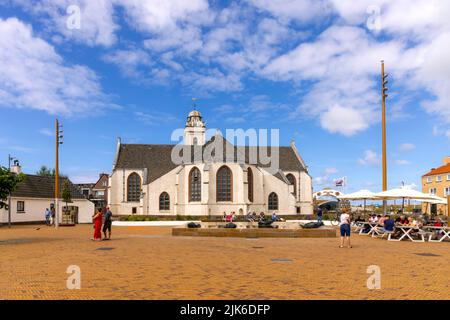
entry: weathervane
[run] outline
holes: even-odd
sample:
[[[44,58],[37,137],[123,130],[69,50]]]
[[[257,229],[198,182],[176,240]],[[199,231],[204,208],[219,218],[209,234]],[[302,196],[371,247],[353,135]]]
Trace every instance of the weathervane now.
[[[193,101],[193,105],[192,105],[195,111],[197,106],[196,103],[196,102],[198,99],[194,97],[190,99]]]

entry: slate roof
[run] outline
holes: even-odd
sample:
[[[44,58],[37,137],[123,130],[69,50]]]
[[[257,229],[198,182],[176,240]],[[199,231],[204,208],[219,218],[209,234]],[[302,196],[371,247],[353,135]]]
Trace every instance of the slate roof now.
[[[13,197],[38,198],[45,198],[54,199],[54,177],[50,176],[42,176],[26,174],[24,180],[19,184],[17,189],[12,194]],[[69,181],[72,199],[85,199],[85,198],[77,187]],[[59,182],[59,190],[61,194],[64,183],[67,178],[60,177]]]
[[[232,158],[228,162],[236,162],[238,158],[238,154],[242,155],[245,163],[249,164],[251,159],[249,155],[251,151],[255,151],[257,155],[256,163],[250,163],[263,167],[267,167],[271,165],[261,163],[259,156],[259,152],[270,157],[271,153],[279,151],[279,168],[283,171],[306,171],[306,169],[297,157],[293,148],[289,146],[273,147],[238,147],[231,145],[226,139],[217,139],[216,143],[214,136],[204,145],[200,146],[161,145],[155,144],[121,144],[118,153],[114,169],[147,169],[147,177],[146,184],[150,183],[177,167],[179,164],[172,162],[171,154],[174,147],[180,148],[179,153],[181,157],[185,152],[190,151],[191,160],[186,163],[195,163],[194,159],[195,155],[203,155],[206,147],[212,148],[216,146],[217,142],[222,144],[223,152],[222,151],[223,158],[220,159],[214,154],[215,161],[227,162],[226,150],[227,146],[232,146],[229,150],[233,150]]]

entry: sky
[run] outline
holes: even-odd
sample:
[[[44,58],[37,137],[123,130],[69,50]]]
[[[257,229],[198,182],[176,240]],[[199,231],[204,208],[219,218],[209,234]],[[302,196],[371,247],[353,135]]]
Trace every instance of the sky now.
[[[25,173],[35,173],[41,165],[54,167],[54,134],[56,117],[63,125],[63,143],[60,149],[60,171],[76,182],[95,182],[100,172],[111,172],[118,136],[125,143],[170,144],[173,130],[183,128],[194,98],[208,128],[280,129],[280,145],[287,145],[294,140],[313,177],[315,191],[332,186],[335,179],[347,177],[346,192],[362,189],[381,191],[381,128],[380,61],[384,59],[388,75],[387,124],[388,187],[393,188],[404,183],[420,189],[420,176],[439,164],[450,152],[450,2],[435,0],[357,0],[251,0],[245,1],[169,0],[0,0],[0,164],[7,166],[8,153],[19,159]]]

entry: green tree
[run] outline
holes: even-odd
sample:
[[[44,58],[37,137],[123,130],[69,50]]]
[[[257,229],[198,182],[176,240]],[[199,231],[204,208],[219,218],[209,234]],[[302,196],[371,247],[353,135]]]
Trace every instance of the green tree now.
[[[4,208],[8,210],[8,205],[7,201],[9,194],[15,191],[19,183],[26,177],[22,174],[16,174],[12,173],[6,168],[0,166],[0,209]]]
[[[71,202],[72,202],[71,197],[71,193],[69,180],[67,178],[64,182],[62,192],[62,198],[63,200],[66,204],[66,211],[68,208],[68,203]]]
[[[51,169],[44,165],[42,165],[39,170],[39,171],[36,172],[36,175],[43,176],[54,176],[55,174],[55,170],[53,169]]]
[[[44,165],[42,165],[38,171],[37,170],[36,175],[41,176],[45,176],[54,177],[55,175],[55,170],[54,168],[52,169]],[[68,176],[60,172],[59,175],[59,177],[64,178],[65,178]]]

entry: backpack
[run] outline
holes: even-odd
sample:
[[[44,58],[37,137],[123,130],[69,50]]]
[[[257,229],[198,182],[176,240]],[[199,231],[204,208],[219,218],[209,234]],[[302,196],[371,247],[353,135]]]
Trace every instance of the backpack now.
[[[307,223],[302,225],[303,224],[299,225],[303,228],[309,229],[310,228],[319,228],[319,227],[324,225],[323,222],[311,222]]]
[[[193,222],[189,222],[187,225],[188,228],[201,228],[201,225],[197,223]]]

